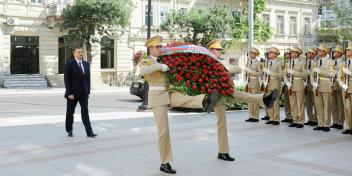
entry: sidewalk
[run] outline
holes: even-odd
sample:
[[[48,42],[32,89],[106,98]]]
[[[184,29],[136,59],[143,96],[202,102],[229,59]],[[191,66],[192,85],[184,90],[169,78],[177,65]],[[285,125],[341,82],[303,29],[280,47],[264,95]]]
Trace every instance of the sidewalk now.
[[[236,162],[226,162],[217,159],[217,139],[215,114],[201,113],[197,114],[177,113],[170,113],[169,119],[174,161],[172,165],[178,172],[176,176],[313,176],[350,176],[352,172],[352,135],[342,135],[340,130],[333,130],[328,133],[313,131],[311,127],[307,126],[302,129],[290,128],[285,123],[279,126],[265,125],[263,121],[256,123],[246,123],[247,112],[228,112],[228,131],[230,150],[231,154],[236,158]],[[74,125],[74,138],[68,138],[65,133],[63,120],[55,116],[39,117],[28,117],[28,121],[16,119],[6,119],[6,124],[0,128],[0,176],[138,176],[167,176],[159,171],[159,158],[156,127],[151,112],[119,112],[109,113],[92,113],[92,121],[94,130],[99,136],[95,139],[86,138],[78,113],[76,117],[77,121]],[[265,113],[261,111],[261,116]]]
[[[56,88],[38,89],[12,89],[0,88],[0,95],[12,95],[31,94],[64,94],[65,90],[65,88]],[[129,87],[101,87],[97,88],[92,88],[91,93],[122,93],[129,92]]]

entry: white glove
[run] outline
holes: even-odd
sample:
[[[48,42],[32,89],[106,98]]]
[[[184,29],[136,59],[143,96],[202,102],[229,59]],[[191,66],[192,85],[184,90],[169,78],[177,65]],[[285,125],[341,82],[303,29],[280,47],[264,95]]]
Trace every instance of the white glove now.
[[[294,72],[294,70],[293,69],[289,69],[286,71],[290,74],[293,74]]]
[[[263,83],[264,87],[267,87],[268,83],[264,81]]]
[[[341,86],[344,91],[346,91],[348,88],[349,87],[345,84],[344,84]]]
[[[348,75],[351,75],[351,71],[349,69],[343,68],[343,72]]]
[[[290,88],[291,88],[292,84],[293,83],[287,82],[286,83],[287,87]]]
[[[319,74],[320,74],[320,69],[318,68],[314,68],[314,70],[313,71]]]
[[[318,84],[314,82],[311,83],[314,88],[316,89],[318,86]]]
[[[162,68],[162,72],[167,72],[169,69],[169,67],[165,64],[161,64]]]
[[[246,67],[245,68],[244,70],[249,73],[252,73],[253,72],[250,68]]]
[[[271,75],[271,71],[265,68],[264,67],[263,72],[264,72],[269,75]]]

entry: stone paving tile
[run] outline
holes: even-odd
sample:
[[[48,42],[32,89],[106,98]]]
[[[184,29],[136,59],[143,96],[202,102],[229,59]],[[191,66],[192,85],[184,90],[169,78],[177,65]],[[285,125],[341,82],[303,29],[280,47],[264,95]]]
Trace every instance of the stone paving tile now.
[[[349,176],[352,171],[352,152],[349,152],[352,145],[352,136],[343,135],[338,131],[333,130],[329,133],[317,132],[308,127],[301,129],[288,128],[286,123],[276,127],[259,123],[243,123],[247,116],[247,112],[228,112],[228,134],[231,154],[237,159],[234,163],[217,160],[217,148],[216,119],[214,114],[180,114],[176,116],[170,116],[170,127],[174,159],[172,166],[178,171],[177,175],[192,176],[203,176],[226,175],[247,176],[254,175],[267,176],[306,176],[311,175],[334,176]],[[155,124],[152,117],[147,116],[143,118],[124,119],[112,118],[105,120],[93,121],[93,126],[99,135],[96,139],[86,138],[83,127],[81,123],[75,123],[75,138],[67,138],[61,123],[47,124],[5,127],[0,127],[0,158],[0,176],[46,175],[55,176],[89,176],[93,175],[104,176],[162,176],[166,174],[159,172],[159,159]]]

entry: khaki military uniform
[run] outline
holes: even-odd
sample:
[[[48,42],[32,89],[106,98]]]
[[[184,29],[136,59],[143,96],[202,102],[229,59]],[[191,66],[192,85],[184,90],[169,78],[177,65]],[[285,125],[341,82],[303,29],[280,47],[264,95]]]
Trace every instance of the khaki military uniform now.
[[[307,71],[309,75],[306,82],[307,82],[306,93],[305,98],[307,115],[308,117],[308,121],[313,122],[317,122],[317,110],[315,104],[315,97],[312,84],[311,83],[311,77],[310,75],[313,74],[312,69],[314,60],[310,60],[308,61],[307,62]]]
[[[294,123],[303,125],[305,120],[304,113],[304,91],[305,87],[304,84],[304,80],[307,76],[307,72],[305,64],[305,62],[301,60],[297,59],[292,59],[291,63],[286,64],[285,68],[286,66],[284,77],[285,82],[289,82],[292,84],[290,88],[291,88],[290,105]],[[288,69],[290,68],[294,71],[292,75],[291,77],[287,72],[287,68]]]
[[[255,60],[251,60],[248,64],[248,68],[252,70],[252,72],[246,74],[246,78],[248,76],[250,77],[245,79],[248,80],[248,93],[253,94],[259,94],[260,92],[260,81],[259,79],[262,74],[262,63],[259,61]],[[248,103],[248,109],[250,118],[259,119],[259,110],[260,104],[258,104]]]
[[[219,153],[229,153],[229,149],[227,132],[226,111],[226,106],[220,103],[217,103],[214,107],[214,111],[216,115],[217,119],[217,125],[218,143]],[[250,103],[257,104],[263,103],[263,94],[258,94],[252,95],[248,93],[241,91],[235,91],[235,95],[233,100],[231,102],[235,103],[240,102],[246,102]],[[226,60],[219,60],[227,69],[231,75],[234,74],[239,74],[243,71],[242,70],[239,66],[229,64]]]
[[[282,67],[282,63],[277,59],[273,60],[270,60],[268,63],[268,70],[272,71],[271,72],[270,77],[270,82],[268,85],[268,93],[270,94],[273,90],[277,89],[279,91],[278,94],[279,95],[280,95],[281,85],[281,80],[283,73]],[[270,121],[274,121],[279,122],[280,120],[280,109],[279,98],[277,98],[272,108],[268,109],[268,112],[270,117]],[[267,68],[266,65],[265,68]]]
[[[318,96],[316,96],[316,106],[317,110],[318,126],[321,127],[330,127],[331,123],[331,100],[332,84],[331,80],[335,77],[334,66],[334,62],[328,58],[326,56],[325,58],[321,58],[318,60],[314,62],[313,67],[315,68],[319,68],[320,70],[319,79],[318,92]],[[316,73],[312,73],[311,76],[311,81],[313,81],[316,75]]]
[[[149,83],[148,104],[152,111],[155,119],[158,132],[158,139],[161,163],[164,164],[171,162],[173,158],[172,155],[169,127],[168,120],[168,109],[169,105],[177,107],[198,108],[202,108],[202,102],[204,98],[204,95],[192,96],[188,96],[178,92],[174,92],[170,93],[168,90],[169,84],[166,73],[162,72],[162,64],[158,63],[155,58],[149,58],[141,61],[140,69],[140,73],[143,77]]]
[[[285,119],[293,119],[291,111],[290,102],[290,96],[288,94],[288,88],[286,84],[283,84],[282,92],[284,100],[284,107],[285,115]],[[286,65],[290,63],[290,60],[286,60],[285,66]],[[283,67],[282,69],[284,69]]]
[[[334,79],[333,89],[332,90],[332,94],[331,113],[333,121],[333,124],[342,125],[344,124],[345,117],[344,108],[344,104],[343,99],[342,90],[336,79]],[[341,58],[337,60],[332,61],[334,62],[334,65],[335,75],[337,79],[337,76],[339,68],[344,65],[344,60]]]
[[[345,108],[345,115],[346,125],[346,129],[351,129],[352,131],[352,75],[350,75],[348,80],[347,91],[348,94],[346,98],[345,99],[344,93],[345,95],[345,90],[341,90],[343,91],[343,95]],[[341,66],[338,72],[337,81],[340,86],[341,88],[342,86],[342,85],[346,83],[345,80],[346,76],[342,69],[343,67],[346,68],[352,72],[352,58],[351,58],[347,61],[348,63],[347,67],[345,63],[344,63],[339,66]]]

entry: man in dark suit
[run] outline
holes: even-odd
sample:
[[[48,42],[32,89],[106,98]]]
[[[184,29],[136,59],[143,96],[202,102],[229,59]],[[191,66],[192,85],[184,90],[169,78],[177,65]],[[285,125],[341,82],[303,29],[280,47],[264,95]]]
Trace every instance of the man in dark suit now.
[[[65,65],[64,75],[65,89],[66,87],[65,96],[67,100],[66,123],[66,130],[69,137],[73,137],[72,127],[74,120],[74,114],[77,103],[79,102],[81,107],[81,115],[82,121],[86,129],[87,137],[91,137],[93,138],[97,136],[93,131],[91,125],[88,112],[88,100],[90,92],[90,72],[89,63],[82,59],[82,49],[77,47],[73,51],[74,58]]]

